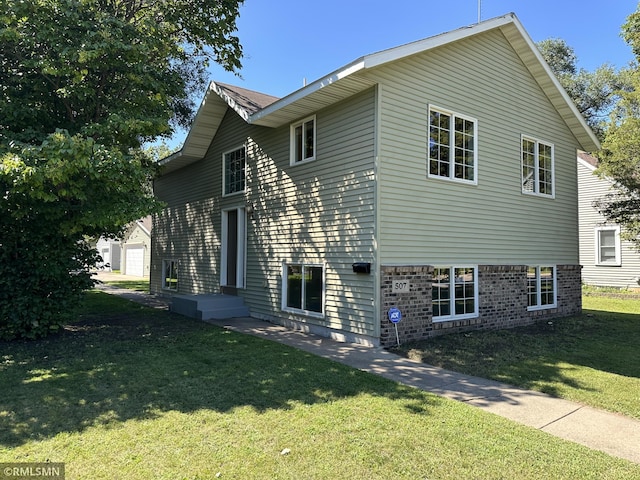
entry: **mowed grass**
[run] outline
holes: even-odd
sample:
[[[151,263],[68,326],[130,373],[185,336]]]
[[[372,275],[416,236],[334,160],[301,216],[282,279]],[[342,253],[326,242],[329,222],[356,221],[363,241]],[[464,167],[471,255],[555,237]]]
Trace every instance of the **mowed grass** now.
[[[109,280],[104,282],[105,283],[119,288],[123,288],[135,291],[149,293],[150,289],[150,285],[149,280]]]
[[[81,320],[67,327],[62,334],[34,342],[0,343],[0,462],[65,461],[67,479],[378,479],[618,479],[640,478],[640,466],[517,424],[472,407],[411,388],[273,342],[239,334],[157,310],[148,309],[103,293],[91,292]]]
[[[397,352],[426,363],[469,374],[497,380],[640,419],[640,298],[632,295],[604,295],[591,293],[583,296],[583,315],[541,323],[532,326],[499,331],[481,331],[437,337],[428,341],[402,346]]]

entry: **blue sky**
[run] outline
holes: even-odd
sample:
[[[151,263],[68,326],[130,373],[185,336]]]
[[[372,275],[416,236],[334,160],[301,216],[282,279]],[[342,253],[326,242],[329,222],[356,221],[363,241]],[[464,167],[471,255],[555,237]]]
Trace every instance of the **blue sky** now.
[[[282,97],[302,87],[304,79],[311,82],[364,55],[435,35],[478,22],[478,0],[324,0],[320,1],[278,0],[245,0],[238,23],[238,35],[244,50],[243,68],[238,77],[215,65],[210,68],[210,79]],[[535,43],[551,37],[564,39],[576,51],[579,66],[591,71],[606,62],[621,68],[633,59],[631,50],[620,37],[621,26],[638,5],[638,0],[481,0],[481,18],[485,20],[514,11]],[[176,135],[171,143],[180,146],[184,137],[183,133]]]

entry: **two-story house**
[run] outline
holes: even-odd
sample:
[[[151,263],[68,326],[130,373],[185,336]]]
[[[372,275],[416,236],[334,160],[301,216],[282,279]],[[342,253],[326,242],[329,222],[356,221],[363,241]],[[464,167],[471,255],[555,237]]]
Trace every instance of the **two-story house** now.
[[[181,151],[162,161],[163,171],[153,188],[168,207],[155,219],[151,285],[152,291],[174,295],[175,310],[206,319],[208,306],[183,307],[188,295],[226,294],[244,301],[250,316],[351,342],[388,345],[404,341],[465,329],[510,327],[581,311],[576,165],[577,150],[594,151],[599,142],[564,91],[514,13],[465,28],[365,56],[280,99],[212,81]]]

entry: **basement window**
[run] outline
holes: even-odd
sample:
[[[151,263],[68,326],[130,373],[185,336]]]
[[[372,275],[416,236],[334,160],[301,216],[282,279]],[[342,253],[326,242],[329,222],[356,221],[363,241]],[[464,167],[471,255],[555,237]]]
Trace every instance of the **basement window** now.
[[[163,267],[162,288],[168,290],[177,291],[178,287],[178,266],[177,261],[173,260],[163,260]]]
[[[283,284],[282,289],[283,293],[282,304],[282,310],[314,316],[323,316],[324,312],[325,282],[325,278],[324,266],[319,264],[290,263],[283,265]]]

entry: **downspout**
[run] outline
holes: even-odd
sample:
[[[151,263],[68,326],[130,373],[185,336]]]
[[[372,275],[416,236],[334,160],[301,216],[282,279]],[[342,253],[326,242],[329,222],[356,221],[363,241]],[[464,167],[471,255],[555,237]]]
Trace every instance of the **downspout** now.
[[[374,262],[375,267],[374,274],[374,293],[373,297],[374,305],[374,334],[376,339],[380,340],[381,328],[381,297],[380,293],[381,285],[381,272],[379,244],[380,227],[379,229],[380,219],[379,214],[381,205],[380,196],[379,168],[380,156],[381,120],[382,88],[382,84],[377,83],[376,88],[375,103],[374,136],[374,170],[373,174],[374,178],[374,210],[373,246]]]

